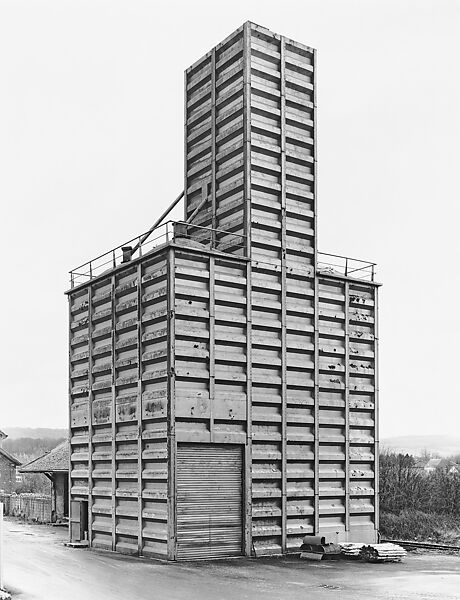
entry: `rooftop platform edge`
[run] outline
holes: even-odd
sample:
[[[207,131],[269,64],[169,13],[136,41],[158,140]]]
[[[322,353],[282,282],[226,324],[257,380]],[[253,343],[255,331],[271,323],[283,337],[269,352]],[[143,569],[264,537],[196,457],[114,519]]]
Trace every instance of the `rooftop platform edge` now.
[[[198,254],[212,255],[227,260],[235,260],[241,262],[247,262],[251,259],[245,256],[240,256],[219,251],[214,249],[200,248],[179,243],[176,241],[170,241],[154,248],[141,256],[132,259],[131,261],[123,263],[98,275],[87,281],[66,290],[64,294],[68,296],[110,276],[120,272],[160,253],[167,251],[168,248],[172,248],[189,251]]]
[[[358,284],[375,287],[382,287],[384,283],[369,280],[350,277],[350,276],[338,273],[325,273],[320,271],[322,270],[317,270],[315,275],[319,278],[324,278],[343,281],[346,281]]]

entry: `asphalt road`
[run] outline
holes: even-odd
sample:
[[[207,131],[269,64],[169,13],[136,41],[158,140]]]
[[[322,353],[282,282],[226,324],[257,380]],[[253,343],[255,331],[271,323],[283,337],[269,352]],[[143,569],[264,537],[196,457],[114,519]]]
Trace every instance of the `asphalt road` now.
[[[124,557],[111,553],[65,548],[66,533],[63,529],[22,523],[15,520],[7,520],[5,524],[5,583],[15,600],[202,600],[323,600],[460,600],[460,557],[440,554],[410,554],[404,563],[375,565],[349,561],[312,563],[298,558],[240,559],[203,562],[171,563]]]

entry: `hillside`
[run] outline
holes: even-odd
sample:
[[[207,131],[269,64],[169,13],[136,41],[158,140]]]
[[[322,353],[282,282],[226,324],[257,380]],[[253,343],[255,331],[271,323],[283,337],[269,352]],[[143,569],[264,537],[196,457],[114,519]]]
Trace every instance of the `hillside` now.
[[[381,450],[386,449],[392,450],[397,452],[406,453],[414,455],[420,455],[426,452],[443,456],[460,455],[460,436],[423,435],[408,435],[395,437],[383,438],[380,442]]]
[[[57,439],[66,438],[68,435],[68,430],[63,428],[34,428],[12,427],[8,427],[0,425],[0,429],[8,435],[8,438],[12,440],[20,438],[45,439]]]
[[[60,443],[64,441],[65,437],[57,438],[40,438],[22,437],[13,439],[7,438],[3,443],[3,448],[19,459],[22,464],[40,456],[54,448]]]

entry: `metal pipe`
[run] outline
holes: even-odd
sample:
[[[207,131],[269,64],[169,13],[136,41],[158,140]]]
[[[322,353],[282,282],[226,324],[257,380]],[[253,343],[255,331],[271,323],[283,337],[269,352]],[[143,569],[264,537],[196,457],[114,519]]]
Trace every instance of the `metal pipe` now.
[[[133,255],[138,249],[147,239],[151,234],[162,222],[175,207],[184,196],[184,190],[179,195],[167,209],[155,222],[147,232],[141,237],[140,241],[136,244],[132,250]]]
[[[193,212],[187,219],[185,222],[188,224],[190,224],[193,220],[193,219],[199,211],[204,205],[207,201],[208,200],[208,196],[205,196]]]

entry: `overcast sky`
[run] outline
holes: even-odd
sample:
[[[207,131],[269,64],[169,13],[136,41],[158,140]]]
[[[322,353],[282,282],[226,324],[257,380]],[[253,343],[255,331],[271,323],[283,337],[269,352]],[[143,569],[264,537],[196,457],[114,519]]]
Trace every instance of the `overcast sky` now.
[[[318,164],[319,250],[378,262],[378,279],[384,283],[380,299],[381,369],[381,437],[403,434],[457,434],[460,401],[458,389],[460,322],[458,261],[460,118],[460,3],[456,0],[394,0],[204,1],[0,0],[0,171],[2,283],[1,300],[1,365],[0,426],[66,427],[67,423],[67,306],[68,270],[144,231],[183,188],[183,70],[248,19],[318,49]]]

